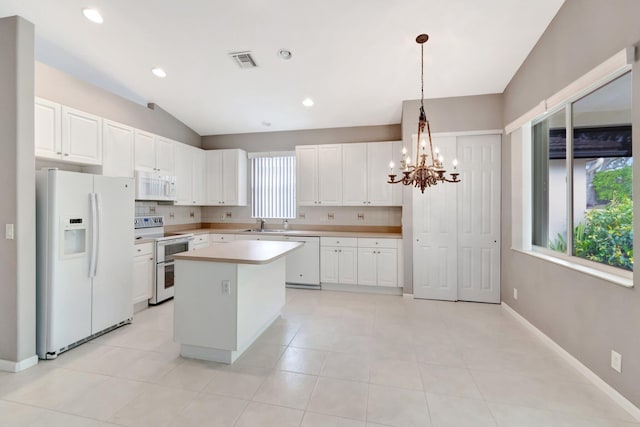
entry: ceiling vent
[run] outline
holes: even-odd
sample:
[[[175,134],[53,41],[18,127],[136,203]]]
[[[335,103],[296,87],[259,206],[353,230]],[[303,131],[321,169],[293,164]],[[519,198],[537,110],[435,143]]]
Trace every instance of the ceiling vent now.
[[[229,54],[234,61],[240,68],[245,69],[258,67],[250,52],[246,52],[235,52]]]

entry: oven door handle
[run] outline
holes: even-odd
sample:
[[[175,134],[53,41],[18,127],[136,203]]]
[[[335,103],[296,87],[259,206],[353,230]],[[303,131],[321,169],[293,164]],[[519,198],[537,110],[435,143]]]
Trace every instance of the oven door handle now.
[[[158,246],[165,246],[169,245],[186,243],[190,242],[194,240],[194,237],[190,237],[186,238],[175,239],[169,240],[156,242]]]
[[[165,267],[167,266],[171,266],[175,264],[175,261],[173,260],[169,260],[171,261],[161,261],[156,264],[159,266]]]

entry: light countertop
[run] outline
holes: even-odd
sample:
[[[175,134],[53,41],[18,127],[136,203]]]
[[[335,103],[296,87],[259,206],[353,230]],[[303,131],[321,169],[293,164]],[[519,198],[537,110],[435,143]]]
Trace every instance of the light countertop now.
[[[240,240],[236,241],[232,241],[223,245],[215,245],[205,248],[174,255],[175,260],[182,260],[244,264],[267,264],[277,259],[302,246],[304,243],[285,241],[267,241],[245,240]]]
[[[167,235],[174,235],[190,233],[195,234],[242,234],[259,236],[261,235],[265,236],[272,235],[310,237],[334,237],[389,238],[402,239],[402,233],[371,232],[343,231],[329,231],[307,230],[273,230],[267,229],[267,232],[251,231],[246,231],[246,228],[238,229],[226,229],[204,228],[190,229],[167,233]]]

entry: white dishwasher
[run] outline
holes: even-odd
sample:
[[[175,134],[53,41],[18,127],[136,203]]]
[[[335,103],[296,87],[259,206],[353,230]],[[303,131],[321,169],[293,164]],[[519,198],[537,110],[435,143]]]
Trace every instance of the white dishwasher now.
[[[303,247],[287,255],[286,264],[286,287],[303,288],[320,289],[320,248],[319,237],[308,237],[284,236],[282,240],[301,242],[305,243]]]

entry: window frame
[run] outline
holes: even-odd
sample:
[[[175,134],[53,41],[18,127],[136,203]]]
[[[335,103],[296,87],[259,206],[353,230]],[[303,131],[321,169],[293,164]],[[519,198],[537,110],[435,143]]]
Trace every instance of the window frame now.
[[[633,288],[633,271],[629,271],[619,267],[612,266],[573,255],[574,235],[573,231],[574,215],[574,196],[573,173],[574,164],[573,117],[573,104],[626,74],[632,72],[631,64],[627,64],[603,78],[598,79],[580,90],[575,91],[571,96],[566,97],[551,108],[547,109],[547,100],[543,101],[545,110],[543,114],[536,115],[520,128],[524,133],[528,128],[530,141],[529,151],[523,151],[522,155],[530,156],[531,167],[528,171],[530,187],[530,195],[529,205],[532,209],[529,224],[522,224],[529,227],[529,237],[528,242],[523,242],[523,248],[511,248],[521,252],[536,256],[547,260],[611,282],[629,288]],[[535,177],[535,172],[533,164],[533,140],[532,135],[534,126],[562,110],[565,114],[566,144],[566,162],[565,166],[566,174],[566,217],[567,227],[566,252],[558,252],[545,247],[533,244],[533,226],[535,219],[533,213],[533,192]]]
[[[251,205],[250,206],[250,214],[252,219],[269,219],[286,221],[296,219],[297,215],[297,193],[296,189],[297,185],[296,178],[296,160],[297,162],[295,151],[281,151],[277,152],[256,152],[248,153],[249,165],[249,185]],[[278,217],[254,216],[255,200],[256,193],[253,185],[254,179],[253,174],[254,172],[253,159],[260,158],[275,158],[277,157],[289,157],[293,158],[293,167],[291,173],[294,178],[293,186],[291,186],[293,207],[292,216],[290,217]]]

